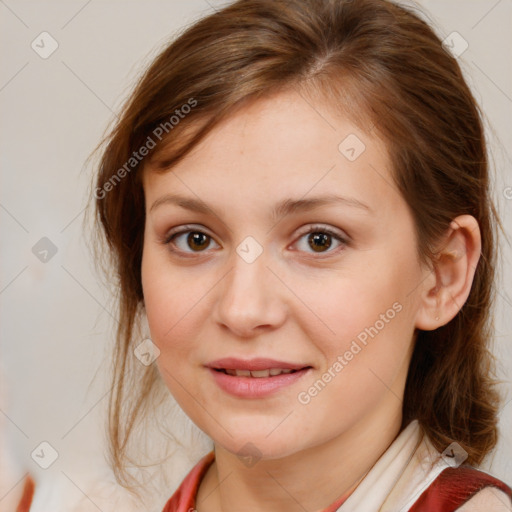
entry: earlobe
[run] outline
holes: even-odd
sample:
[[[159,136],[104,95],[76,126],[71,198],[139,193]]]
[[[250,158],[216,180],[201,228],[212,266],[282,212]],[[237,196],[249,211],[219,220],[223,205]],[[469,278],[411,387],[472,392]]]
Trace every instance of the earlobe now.
[[[424,330],[434,330],[452,320],[460,310],[468,298],[481,252],[481,236],[478,223],[475,218],[469,215],[461,215],[453,220],[439,247],[434,260],[430,278],[426,279],[420,306],[416,320],[416,328]]]

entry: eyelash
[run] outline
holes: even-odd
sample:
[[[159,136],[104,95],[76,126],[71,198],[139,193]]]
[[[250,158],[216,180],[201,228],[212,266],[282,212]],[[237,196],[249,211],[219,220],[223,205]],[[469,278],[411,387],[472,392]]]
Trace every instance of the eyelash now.
[[[337,252],[349,244],[349,240],[337,232],[325,226],[319,225],[311,225],[306,231],[300,234],[297,240],[299,240],[312,233],[319,233],[328,235],[336,240],[340,243],[339,247],[332,250],[331,251],[329,246],[328,251],[316,253],[312,251],[308,253],[312,255],[317,254],[316,258],[321,258]],[[171,246],[172,244],[175,248],[174,240],[178,237],[186,234],[195,233],[199,233],[207,236],[210,240],[214,240],[212,236],[200,229],[193,226],[184,226],[181,230],[167,234],[164,240],[162,241],[164,245]],[[207,251],[188,252],[173,248],[169,249],[175,253],[186,256],[183,257],[194,257]]]

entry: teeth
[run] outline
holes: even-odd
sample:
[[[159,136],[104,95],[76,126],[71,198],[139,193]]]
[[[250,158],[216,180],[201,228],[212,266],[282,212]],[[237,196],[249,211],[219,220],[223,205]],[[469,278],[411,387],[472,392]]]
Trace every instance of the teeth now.
[[[260,370],[258,371],[252,371],[250,372],[252,377],[260,378],[263,377],[269,377],[270,374],[270,370]]]
[[[272,369],[258,370],[251,371],[247,370],[243,370],[225,369],[225,371],[228,375],[242,377],[263,378],[267,378],[271,376],[276,376],[282,374],[289,374],[294,370],[288,369]]]

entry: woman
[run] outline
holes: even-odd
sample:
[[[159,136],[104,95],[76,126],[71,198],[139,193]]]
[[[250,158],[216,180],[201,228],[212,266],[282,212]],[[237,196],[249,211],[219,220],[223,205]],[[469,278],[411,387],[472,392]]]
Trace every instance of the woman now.
[[[94,192],[99,222],[110,248],[120,291],[120,311],[110,416],[111,460],[121,482],[128,484],[123,462],[134,421],[150,403],[158,383],[162,381],[191,420],[213,440],[215,450],[204,457],[165,504],[164,511],[317,510],[479,510],[512,510],[510,487],[475,468],[496,444],[498,402],[487,347],[492,335],[489,318],[493,294],[496,219],[490,197],[485,141],[478,109],[458,65],[429,26],[411,11],[385,0],[246,0],[237,2],[195,23],[155,59],[137,86],[106,144]],[[142,343],[133,337],[137,324],[147,318],[151,339]]]

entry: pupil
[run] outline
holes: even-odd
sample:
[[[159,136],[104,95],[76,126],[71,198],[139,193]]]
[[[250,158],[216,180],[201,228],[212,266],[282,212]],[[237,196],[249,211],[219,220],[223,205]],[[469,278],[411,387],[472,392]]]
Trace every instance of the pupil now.
[[[323,233],[311,233],[308,238],[308,242],[311,248],[316,252],[322,252],[323,249],[328,249],[331,245],[330,235]]]
[[[208,236],[203,233],[195,232],[189,234],[187,238],[187,242],[190,248],[194,250],[198,249],[202,249],[208,246]]]

